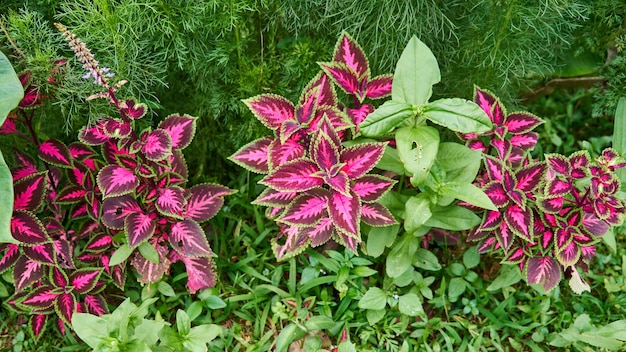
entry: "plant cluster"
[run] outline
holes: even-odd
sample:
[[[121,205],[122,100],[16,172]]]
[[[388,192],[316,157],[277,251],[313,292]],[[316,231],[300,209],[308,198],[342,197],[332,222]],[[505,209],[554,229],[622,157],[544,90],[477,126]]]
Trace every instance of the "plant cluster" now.
[[[195,118],[187,115],[171,115],[162,120],[156,128],[136,129],[135,123],[146,114],[147,106],[132,99],[118,99],[115,92],[125,81],[109,84],[109,69],[101,67],[84,43],[62,25],[57,25],[87,72],[84,78],[90,78],[105,91],[92,95],[88,99],[105,99],[119,112],[119,117],[104,116],[79,131],[79,141],[68,145],[58,140],[40,140],[33,126],[37,106],[43,97],[27,84],[28,72],[21,75],[26,93],[19,108],[3,124],[2,133],[14,133],[26,139],[36,147],[38,160],[16,150],[17,166],[12,169],[14,198],[10,227],[13,243],[1,243],[0,272],[13,268],[15,292],[6,302],[12,309],[33,315],[30,322],[34,336],[39,336],[54,313],[58,315],[57,324],[62,331],[71,324],[73,313],[84,312],[101,315],[107,312],[107,290],[113,284],[123,290],[128,267],[134,269],[141,283],[153,283],[161,280],[174,262],[183,262],[187,271],[187,287],[190,293],[215,285],[214,256],[201,223],[213,217],[223,204],[223,196],[233,193],[228,188],[215,184],[187,185],[187,167],[181,150],[190,144],[195,132]]]

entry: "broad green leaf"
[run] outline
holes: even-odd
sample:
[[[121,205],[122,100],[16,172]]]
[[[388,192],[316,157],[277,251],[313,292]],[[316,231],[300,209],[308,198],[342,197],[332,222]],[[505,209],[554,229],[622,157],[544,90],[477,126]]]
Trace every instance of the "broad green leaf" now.
[[[216,310],[214,309],[221,309],[227,306],[226,305],[226,304],[220,297],[216,296],[210,296],[203,300],[208,309]]]
[[[453,197],[479,207],[491,210],[497,210],[497,208],[486,194],[479,188],[469,183],[447,182],[439,189],[440,195]]]
[[[403,51],[397,64],[394,74],[392,85],[392,99],[398,101],[417,106],[427,103],[432,94],[432,86],[438,83],[441,79],[440,71],[437,60],[429,48],[415,36],[413,36]]]
[[[80,338],[82,340],[92,348],[95,349],[102,343],[105,338],[108,338],[108,325],[106,320],[100,317],[86,313],[74,313],[72,317],[72,328]]]
[[[493,281],[487,288],[488,291],[496,291],[502,288],[508,287],[514,285],[522,279],[522,276],[519,271],[515,266],[506,265],[501,268],[499,276],[497,277]]]
[[[380,106],[373,112],[367,116],[365,120],[359,124],[359,131],[363,136],[374,137],[380,137],[392,131],[397,126],[409,118],[415,115],[413,107],[409,104],[392,100],[388,100]]]
[[[451,279],[448,288],[448,293],[450,298],[457,297],[459,297],[466,289],[466,283],[464,279],[462,278],[457,277]]]
[[[366,266],[357,266],[359,267],[355,267],[352,271],[353,274],[358,276],[361,277],[369,277],[379,272]]]
[[[0,54],[0,127],[3,123],[8,115],[14,108],[18,106],[24,95],[24,91],[20,81],[8,59],[1,51]]]
[[[356,347],[349,341],[343,341],[338,345],[337,352],[357,352]]]
[[[142,256],[149,261],[153,263],[158,264],[159,262],[159,254],[155,248],[149,243],[149,242],[145,241],[138,246],[138,249]]]
[[[619,100],[616,110],[614,122],[614,129],[612,143],[612,147],[622,156],[626,155],[626,98],[622,96]],[[620,168],[615,171],[621,182],[626,182],[626,168]]]
[[[470,210],[466,208],[455,205],[444,207],[437,207],[432,210],[432,215],[424,224],[425,226],[430,227],[454,231],[467,230],[479,224],[481,220],[480,217]]]
[[[420,195],[411,197],[406,203],[405,208],[405,216],[404,227],[407,233],[413,233],[416,231],[430,219],[432,215],[430,208],[430,201],[426,198]]]
[[[612,228],[608,228],[610,229],[602,236],[602,240],[605,245],[607,245],[611,251],[611,253],[616,253],[617,247],[616,241],[615,234]]]
[[[143,319],[141,323],[136,326],[134,330],[133,338],[138,339],[144,342],[149,346],[153,346],[157,342],[160,331],[165,325],[165,321],[163,320],[157,321],[153,320]]]
[[[301,338],[305,336],[306,332],[299,327],[295,323],[291,323],[284,327],[276,339],[276,343],[275,352],[287,352],[290,344],[296,340]]]
[[[399,224],[394,224],[394,225],[382,227],[375,227],[371,228],[368,234],[366,247],[367,249],[367,254],[373,257],[379,257],[384,252],[385,248],[390,246],[396,239],[399,228]]]
[[[309,330],[322,330],[329,329],[333,327],[335,323],[331,317],[321,315],[319,316],[313,316],[308,319],[305,323],[305,327]]]
[[[168,297],[172,297],[176,295],[175,291],[174,290],[171,285],[164,281],[159,281],[157,285],[157,290],[163,295]]]
[[[176,351],[182,351],[184,348],[182,343],[182,339],[178,333],[172,327],[166,326],[159,332],[159,337],[161,341],[161,345],[169,346],[170,350],[169,351],[173,350]]]
[[[404,169],[404,165],[400,157],[397,149],[387,145],[385,148],[383,156],[380,160],[376,165],[376,167],[382,170],[392,171],[396,174],[400,175],[404,175],[405,171]]]
[[[480,262],[480,255],[477,251],[477,245],[466,250],[463,255],[463,262],[464,266],[468,269],[471,269],[477,266]]]
[[[387,294],[381,289],[377,287],[370,287],[368,290],[358,302],[358,307],[362,309],[380,310],[385,308],[387,300]]]
[[[199,316],[202,314],[203,307],[203,303],[200,301],[195,301],[189,305],[185,310],[187,314],[188,314],[191,321],[193,321]]]
[[[419,245],[419,239],[408,232],[396,242],[387,257],[386,264],[386,271],[389,276],[393,278],[397,277],[404,273],[413,264],[414,254],[418,249]]]
[[[409,267],[406,271],[399,276],[394,278],[393,277],[393,282],[396,286],[400,287],[404,287],[408,285],[413,282],[415,276],[414,275],[415,271],[413,267]]]
[[[366,312],[366,317],[370,325],[373,326],[384,317],[386,313],[386,309],[374,310],[368,309]]]
[[[3,206],[0,210],[0,243],[18,243],[11,234],[10,224],[13,210],[13,204],[14,198],[12,176],[8,167],[4,160],[1,149],[0,152],[0,202]]]
[[[481,152],[477,150],[473,150],[462,144],[451,142],[444,142],[440,143],[437,155],[437,161],[439,164],[447,173],[451,171],[464,168],[468,165],[474,163],[480,164],[482,157]]]
[[[423,248],[418,248],[414,253],[415,258],[413,262],[413,265],[419,268],[432,271],[437,271],[442,268],[437,257],[433,253],[428,250]]]
[[[180,335],[182,336],[186,336],[189,334],[191,327],[191,322],[186,312],[180,309],[177,311],[176,318],[176,323],[177,329]]]
[[[476,104],[468,100],[457,98],[449,98],[435,101],[428,104],[423,107],[423,114],[428,120],[457,132],[466,133],[483,133],[492,129],[492,124],[489,118],[483,110]]]
[[[110,259],[109,266],[114,266],[119,264],[125,261],[131,255],[134,250],[135,249],[131,248],[128,244],[124,244],[118,248],[113,254]]]
[[[422,303],[417,295],[413,293],[409,293],[399,297],[399,301],[398,305],[400,312],[406,315],[411,316],[416,316],[423,312]]]
[[[206,344],[212,341],[219,336],[222,330],[221,325],[213,324],[205,324],[192,327],[188,336],[188,340],[196,341],[202,343],[203,348],[206,348]]]
[[[397,130],[396,135],[396,142],[400,158],[404,164],[404,169],[413,174],[411,181],[413,185],[418,185],[423,183],[428,175],[437,155],[440,140],[439,133],[436,128],[424,125],[414,127],[403,127]]]

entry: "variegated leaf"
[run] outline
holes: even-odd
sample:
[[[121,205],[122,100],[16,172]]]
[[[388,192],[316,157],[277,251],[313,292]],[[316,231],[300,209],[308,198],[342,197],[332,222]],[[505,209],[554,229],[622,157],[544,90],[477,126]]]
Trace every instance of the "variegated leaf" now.
[[[134,213],[143,211],[133,196],[129,195],[124,195],[117,197],[111,197],[104,200],[102,206],[102,216],[101,218],[104,225],[112,229],[124,229],[124,221],[127,216]]]
[[[287,208],[278,220],[290,225],[303,226],[312,226],[319,222],[322,218],[328,218],[328,213],[327,206],[330,194],[329,192],[320,188],[319,188],[308,191],[307,193],[301,195],[291,204]]]
[[[16,262],[14,266],[13,273],[14,284],[16,291],[20,291],[40,280],[44,275],[44,265],[36,261],[30,259],[24,256],[20,256]]]
[[[198,222],[202,222],[210,219],[217,213],[224,203],[224,196],[234,193],[233,191],[223,186],[215,184],[202,184],[194,186],[187,191],[191,195],[187,200],[184,216],[184,218],[194,220]]]
[[[321,186],[324,182],[321,178],[314,176],[319,170],[316,164],[307,159],[300,159],[280,165],[269,175],[259,182],[280,191],[297,192],[306,191],[313,188]]]
[[[604,221],[599,218],[593,214],[589,213],[584,213],[582,224],[585,230],[589,232],[591,235],[599,237],[604,235],[609,230],[610,226]]]
[[[502,263],[511,264],[517,264],[519,263],[526,258],[526,255],[523,248],[516,248],[512,250],[511,250],[507,256],[502,260]]]
[[[110,235],[103,233],[92,234],[92,236],[85,247],[85,251],[98,253],[103,251],[109,248],[113,243],[113,239]]]
[[[569,175],[570,167],[567,158],[561,155],[557,154],[546,154],[545,159],[547,163],[549,168],[558,174],[565,175]]]
[[[10,224],[12,237],[24,245],[35,245],[44,243],[48,241],[49,237],[42,223],[36,218],[34,214],[28,211],[16,210],[13,213]]]
[[[138,102],[133,99],[128,99],[123,102],[121,112],[122,114],[127,116],[132,119],[140,119],[146,114],[147,110],[147,105],[143,103]]]
[[[282,192],[275,190],[271,188],[267,188],[251,203],[254,204],[268,206],[284,207],[288,205],[298,196],[298,192]]]
[[[285,120],[295,120],[295,107],[290,101],[283,97],[275,94],[261,94],[243,101],[254,115],[258,119],[267,127],[273,130],[277,131]]]
[[[557,262],[551,257],[547,256],[545,257],[541,257],[529,258],[528,261],[526,270],[527,282],[530,284],[542,284],[544,290],[549,291],[558,285],[561,279],[561,268]]]
[[[58,288],[66,288],[69,284],[69,279],[65,271],[59,268],[54,267],[50,272],[50,281]]]
[[[359,93],[360,93],[361,84],[359,74],[343,62],[331,62],[327,63],[321,63],[319,64],[326,74],[345,92],[352,95],[359,95],[359,101],[363,100]]]
[[[545,164],[541,163],[535,163],[527,166],[516,172],[516,177],[517,181],[516,188],[528,193],[532,191],[543,179],[545,172]]]
[[[194,136],[196,128],[196,118],[188,115],[181,115],[173,114],[165,118],[158,126],[159,129],[165,130],[170,137],[171,141],[171,148],[180,149],[186,148],[191,142]]]
[[[505,253],[508,253],[512,245],[515,238],[515,234],[508,225],[508,224],[504,222],[500,224],[499,229],[494,230],[495,235],[501,248],[503,249]]]
[[[321,219],[318,223],[313,226],[303,228],[300,234],[310,239],[310,244],[313,248],[321,245],[327,242],[331,237],[334,232],[334,227],[332,219],[330,217],[326,217]]]
[[[158,190],[158,195],[156,201],[156,205],[157,209],[161,214],[178,218],[182,219],[185,207],[186,201],[184,197],[185,193],[183,188],[176,186],[170,186],[172,187],[162,188]]]
[[[504,120],[506,115],[506,111],[499,100],[494,94],[487,90],[485,90],[475,87],[475,91],[474,102],[479,105],[484,112],[486,112],[490,119],[496,126],[500,126],[504,124]]]
[[[66,269],[75,269],[74,258],[74,248],[73,243],[68,240],[62,239],[55,239],[53,243],[56,253],[56,262],[59,267]]]
[[[19,304],[26,306],[32,310],[39,310],[47,308],[52,306],[58,295],[59,294],[54,292],[54,287],[47,285],[42,286],[38,287],[31,291],[23,298]]]
[[[31,316],[30,321],[30,328],[35,339],[37,339],[41,336],[45,329],[46,325],[48,321],[49,314],[35,314]]]
[[[387,143],[365,143],[361,144],[358,144],[344,149],[341,153],[340,161],[346,165],[342,168],[350,178],[354,179],[362,176],[375,167],[378,162],[382,157],[386,144]]]
[[[268,158],[269,160],[269,146],[275,138],[269,137],[263,137],[245,145],[236,152],[236,153],[229,157],[229,160],[246,169],[261,174],[267,174],[269,171]],[[299,158],[302,155],[298,155]]]
[[[140,137],[142,144],[141,150],[145,155],[147,159],[154,161],[159,161],[164,159],[171,155],[172,149],[172,140],[168,131],[161,129],[156,129],[149,132],[144,132]]]
[[[49,140],[41,143],[38,148],[38,154],[41,159],[46,162],[53,165],[61,167],[72,167],[72,160],[69,149],[66,145],[59,141],[55,140]]]
[[[14,201],[13,208],[17,210],[22,210],[35,211],[42,205],[45,195],[47,185],[47,172],[40,172],[23,178],[14,182],[13,187]]]
[[[338,164],[339,160],[339,152],[338,150],[341,146],[334,143],[329,136],[326,136],[323,132],[317,135],[314,141],[312,152],[312,157],[321,170],[328,171],[333,167]]]
[[[85,189],[81,186],[69,185],[61,190],[57,195],[55,203],[60,204],[74,204],[84,200],[86,193]]]
[[[357,246],[361,243],[360,239],[355,238],[342,232],[334,232],[332,236],[333,239],[340,244],[355,253],[357,252]]]
[[[531,241],[532,235],[533,221],[533,217],[530,209],[524,209],[516,205],[510,205],[504,213],[504,219],[506,223],[513,233],[514,233],[527,241]]]
[[[69,280],[70,284],[73,288],[74,292],[81,294],[89,293],[95,288],[101,273],[103,269],[96,269],[87,268],[83,269],[79,269],[75,271],[69,276]]]
[[[556,214],[562,210],[564,202],[564,198],[560,196],[554,196],[556,197],[548,198],[540,198],[539,201],[539,205],[542,210],[548,213]]]
[[[209,246],[204,232],[197,222],[190,220],[184,220],[173,224],[171,227],[169,240],[172,246],[181,256],[188,257],[209,257],[214,255]]]
[[[148,260],[138,252],[135,253],[131,262],[133,266],[137,271],[139,275],[138,281],[142,283],[152,283],[157,282],[162,278],[164,274],[168,273],[170,268],[171,262],[167,257],[168,251],[167,247],[159,245],[156,245],[156,249],[159,256],[158,263],[154,263]]]
[[[297,226],[281,224],[279,236],[273,239],[272,240],[272,248],[275,255],[278,260],[284,260],[295,256],[303,252],[307,247],[310,240],[303,231],[303,229]],[[278,242],[282,242],[282,244]]]
[[[520,135],[531,131],[538,126],[543,123],[543,120],[536,116],[530,113],[526,112],[514,112],[507,115],[505,125],[510,133]]]
[[[125,224],[124,228],[127,238],[128,244],[132,249],[152,237],[156,228],[156,223],[154,217],[149,214],[139,213],[132,213],[125,218],[124,224]]]
[[[394,75],[388,74],[386,75],[382,75],[375,77],[367,82],[366,93],[366,97],[372,99],[378,99],[386,97],[391,95],[391,91],[393,76]]]
[[[354,125],[358,127],[359,124],[365,120],[365,118],[375,110],[374,106],[370,104],[363,104],[358,108],[354,109],[350,108],[346,108],[346,112],[352,123]]]
[[[347,33],[343,32],[336,45],[333,57],[333,61],[343,63],[357,74],[358,78],[365,75],[369,75],[369,70],[368,61],[360,45]]]
[[[66,325],[71,325],[71,320],[73,315],[76,310],[77,305],[76,303],[76,299],[73,294],[69,293],[60,293],[54,303],[55,310],[58,315],[63,321]]]
[[[118,139],[123,138],[129,136],[132,130],[132,126],[128,123],[122,120],[123,119],[113,118],[108,117],[104,119],[103,130],[105,134],[114,139]]]
[[[352,190],[357,194],[358,194],[362,202],[373,202],[379,199],[391,189],[396,182],[396,181],[386,177],[378,175],[365,175],[355,180],[352,186]]]
[[[188,278],[187,288],[190,293],[193,294],[199,290],[214,287],[216,283],[215,265],[212,259],[208,257],[187,257],[183,256],[181,259],[185,265]]]
[[[356,238],[360,238],[360,229],[359,225],[361,218],[361,205],[359,197],[355,192],[351,192],[351,197],[348,197],[340,193],[333,193],[330,198],[329,205],[329,212],[336,228]]]
[[[506,206],[509,202],[509,197],[507,193],[503,188],[501,183],[496,181],[492,181],[486,185],[484,191],[485,193],[493,203],[496,207],[501,208]]]
[[[4,243],[0,243],[0,273],[4,272],[8,269],[13,266],[20,256],[19,247],[17,244]]]
[[[79,132],[78,137],[81,142],[87,145],[94,146],[101,145],[110,140],[111,138],[104,131],[104,122],[100,120],[100,122],[83,127]]]
[[[389,211],[389,210],[382,205],[378,203],[368,203],[362,204],[361,211],[361,221],[371,226],[376,226],[376,227],[392,225],[398,223]]]
[[[97,177],[98,187],[102,190],[104,198],[124,195],[133,192],[139,185],[139,180],[133,171],[124,168],[117,165],[108,165],[100,170]]]
[[[317,106],[335,106],[338,104],[336,94],[334,90],[334,87],[331,83],[327,75],[322,72],[320,72],[307,84],[303,90],[303,93],[299,102],[300,105],[302,105],[307,96],[311,93],[315,91],[317,92]]]
[[[506,168],[495,158],[489,155],[485,155],[485,162],[486,170],[490,180],[502,182],[503,178],[503,174]]]
[[[567,267],[575,265],[579,261],[581,253],[578,243],[572,241],[566,246],[560,250],[556,254],[556,258],[562,266]]]
[[[279,139],[274,139],[270,144],[268,150],[269,155],[268,164],[268,169],[270,173],[277,167],[291,161],[299,159],[305,156],[306,151],[303,145],[296,140],[292,139],[287,140],[282,144]]]
[[[87,309],[88,314],[89,313],[97,316],[101,316],[109,312],[108,311],[106,301],[101,294],[96,294],[94,295],[85,295],[83,301]]]
[[[536,146],[539,136],[538,134],[533,132],[523,134],[511,136],[510,140],[511,146],[520,148],[524,150],[531,150]]]
[[[23,254],[27,256],[28,258],[46,265],[55,265],[56,263],[55,249],[53,243],[49,242],[47,243],[41,244],[33,246],[26,246],[22,247]]]

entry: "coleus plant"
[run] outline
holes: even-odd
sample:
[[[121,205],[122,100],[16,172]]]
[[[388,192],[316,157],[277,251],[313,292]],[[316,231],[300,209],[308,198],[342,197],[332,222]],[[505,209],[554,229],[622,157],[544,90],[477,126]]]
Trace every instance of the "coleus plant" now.
[[[537,134],[531,131],[543,122],[540,118],[526,112],[514,112],[508,114],[499,99],[487,90],[475,88],[475,101],[487,113],[494,125],[492,130],[482,134],[470,134],[462,136],[470,147],[485,152],[486,169],[477,180],[498,209],[486,212],[481,223],[469,236],[469,240],[480,241],[478,252],[495,252],[503,256],[503,263],[518,265],[529,284],[540,284],[546,292],[556,287],[564,276],[570,279],[570,285],[574,291],[580,293],[591,288],[581,278],[577,268],[587,271],[590,260],[595,254],[596,246],[611,227],[622,223],[626,203],[616,196],[621,186],[614,170],[626,166],[624,161],[615,150],[607,148],[594,161],[587,151],[576,152],[567,157],[559,154],[546,154],[544,160],[534,159],[530,154],[537,141]]]
[[[272,240],[274,252],[279,259],[289,258],[303,251],[309,246],[319,246],[332,239],[354,251],[361,242],[361,221],[369,226],[382,227],[397,223],[390,212],[377,202],[396,182],[382,175],[369,173],[382,157],[386,143],[380,142],[355,143],[351,141],[359,124],[375,108],[365,99],[379,99],[391,94],[392,75],[372,76],[367,59],[360,45],[344,32],[337,42],[332,62],[320,63],[322,70],[305,88],[296,106],[284,97],[273,94],[262,94],[244,101],[255,116],[267,127],[273,131],[273,136],[263,137],[244,146],[229,159],[250,171],[267,175],[259,182],[267,187],[253,203],[268,206],[268,216],[275,219],[279,226],[279,235]],[[343,105],[335,92],[335,85],[354,99],[350,105]]]
[[[39,140],[33,125],[36,109],[42,97],[29,97],[31,93],[36,94],[26,79],[22,79],[29,100],[6,120],[1,131],[20,135],[36,146],[38,161],[19,151],[15,152],[17,164],[11,171],[13,179],[14,205],[10,223],[12,243],[0,243],[0,272],[13,269],[15,292],[5,303],[18,312],[31,314],[30,326],[35,337],[40,336],[48,320],[56,313],[56,325],[63,332],[76,311],[101,315],[107,312],[105,289],[112,283],[120,288],[124,287],[128,267],[133,268],[141,283],[155,283],[167,274],[172,263],[181,261],[186,267],[188,279],[187,288],[192,293],[215,285],[214,257],[201,224],[215,215],[223,204],[223,197],[233,192],[218,184],[203,184],[187,187],[187,167],[181,150],[191,143],[195,130],[196,119],[187,115],[169,115],[156,127],[137,132],[134,123],[146,114],[147,106],[132,99],[118,99],[116,93],[123,81],[110,86],[108,69],[102,68],[82,41],[61,25],[57,25],[80,61],[96,85],[104,88],[104,92],[95,94],[88,99],[104,98],[118,111],[119,117],[105,116],[80,130],[79,141],[68,145],[58,140]],[[17,129],[21,124],[27,132]]]

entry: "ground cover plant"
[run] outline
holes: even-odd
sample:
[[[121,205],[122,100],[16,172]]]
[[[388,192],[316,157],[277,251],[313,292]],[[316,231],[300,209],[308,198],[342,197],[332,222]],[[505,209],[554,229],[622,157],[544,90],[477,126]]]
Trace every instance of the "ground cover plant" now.
[[[408,42],[392,74],[378,74],[361,46],[350,33],[342,32],[333,49],[316,60],[317,70],[301,80],[301,95],[293,101],[270,90],[240,101],[265,128],[266,135],[245,143],[229,160],[242,167],[224,187],[207,179],[192,183],[194,140],[203,137],[197,118],[177,113],[149,120],[148,105],[135,98],[121,98],[127,85],[107,63],[101,65],[82,41],[63,26],[57,25],[75,55],[56,58],[42,84],[26,69],[15,76],[8,61],[2,62],[8,91],[1,139],[21,148],[11,157],[0,168],[4,199],[14,210],[2,212],[2,255],[0,348],[18,350],[286,351],[549,350],[618,350],[624,347],[624,253],[620,229],[625,204],[620,190],[626,99],[616,109],[613,145],[586,143],[561,145],[562,154],[543,152],[541,127],[551,118],[513,109],[510,113],[494,91],[474,86],[473,100],[436,96],[440,60],[415,36]],[[49,104],[56,100],[53,87],[71,83],[74,75],[94,83],[84,103],[102,111],[74,136],[50,139],[42,126]]]

